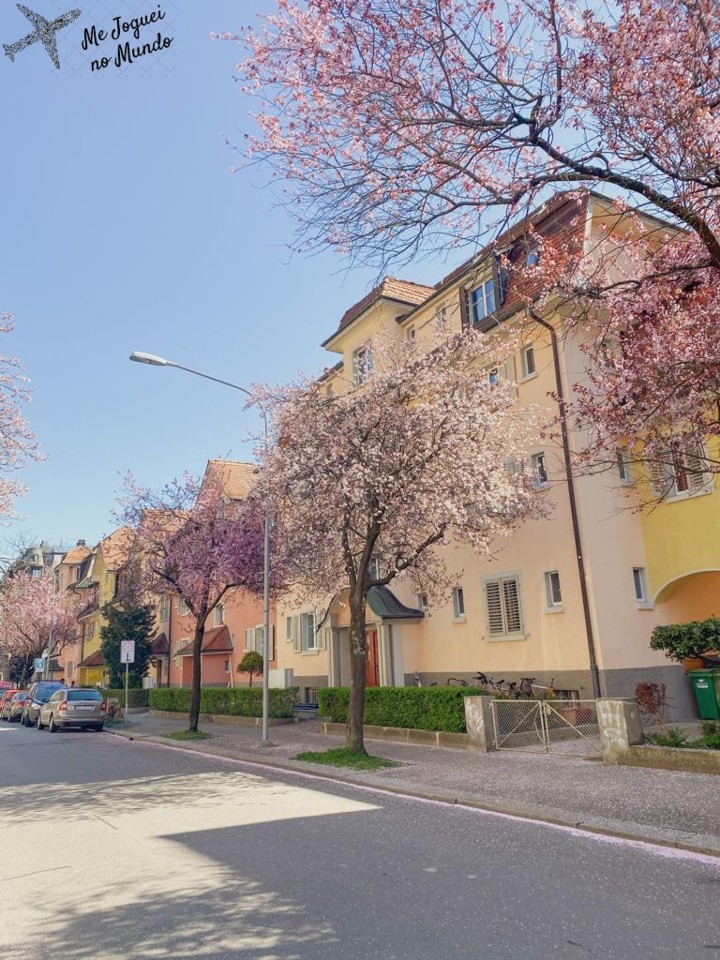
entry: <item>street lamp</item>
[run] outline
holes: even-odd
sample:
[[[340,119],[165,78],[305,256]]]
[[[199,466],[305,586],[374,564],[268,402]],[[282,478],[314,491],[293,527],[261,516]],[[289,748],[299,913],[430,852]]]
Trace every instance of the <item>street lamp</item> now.
[[[268,652],[270,648],[270,621],[269,576],[270,554],[270,516],[266,509],[264,521],[264,540],[263,563],[264,570],[263,589],[264,623],[263,675],[262,692],[262,745],[271,746],[268,735],[269,701],[269,661]],[[172,367],[232,388],[240,391],[248,396],[258,407],[262,415],[264,424],[264,439],[266,450],[268,443],[268,423],[266,410],[247,388],[218,378],[150,353],[134,351],[129,356],[130,361],[156,366]]]

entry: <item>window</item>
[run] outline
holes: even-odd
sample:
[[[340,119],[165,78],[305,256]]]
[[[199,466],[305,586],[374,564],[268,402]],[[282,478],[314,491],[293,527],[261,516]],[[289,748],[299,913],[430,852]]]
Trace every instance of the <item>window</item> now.
[[[214,627],[218,627],[224,625],[224,606],[222,603],[218,603],[213,610],[213,621]]]
[[[428,608],[428,599],[426,594],[420,592],[416,598],[417,608],[425,612]]]
[[[327,644],[331,633],[330,629],[317,630],[316,614],[312,612],[306,612],[292,616],[287,617],[285,634],[287,642],[292,642],[294,651],[299,653],[304,652],[314,653],[327,649]]]
[[[230,673],[230,660],[225,658],[224,663],[224,672],[226,673]]]
[[[488,381],[491,387],[497,384],[499,377],[499,371],[497,367],[491,368],[488,372]]]
[[[169,619],[170,609],[170,597],[162,597],[159,603],[158,610],[158,621],[166,621]]]
[[[353,353],[353,383],[357,387],[368,381],[372,375],[373,366],[371,349],[370,345],[366,345]]]
[[[93,637],[95,632],[95,621],[89,621],[86,625],[86,638],[89,639]]]
[[[563,605],[560,581],[559,573],[555,571],[545,573],[546,602],[547,608],[559,608]]]
[[[437,308],[435,312],[435,324],[438,331],[443,331],[447,328],[448,318],[447,307],[443,306]]]
[[[453,618],[456,620],[465,620],[464,594],[463,587],[455,587],[452,592],[453,612]]]
[[[620,481],[624,484],[633,484],[633,479],[631,465],[627,451],[621,447],[616,450],[616,460]]]
[[[413,345],[416,337],[416,329],[413,325],[407,328],[405,335],[406,339],[410,345]]]
[[[522,349],[521,354],[522,378],[528,378],[535,375],[536,369],[534,351],[534,346],[530,345]]]
[[[526,267],[531,267],[535,265],[539,262],[539,249],[535,244],[527,248],[525,263]]]
[[[532,485],[534,489],[542,489],[548,485],[548,475],[545,455],[544,451],[532,456],[530,460],[530,464],[532,477]]]
[[[520,597],[519,577],[515,576],[505,576],[486,580],[484,584],[488,632],[488,639],[505,638],[519,638],[523,636],[523,627]]]
[[[301,650],[317,650],[317,637],[315,619],[315,613],[303,613],[301,616]]]
[[[647,584],[646,568],[633,568],[633,576],[635,595],[636,601],[640,604],[647,604],[649,601],[649,594]]]
[[[187,604],[184,600],[180,599],[178,602],[178,616],[187,616],[189,613],[189,608]]]
[[[495,311],[495,291],[492,277],[470,292],[470,304],[471,320],[473,324],[477,324]]]
[[[334,389],[332,384],[328,384],[326,388],[326,399],[330,400],[334,398]]]
[[[686,453],[680,450],[667,450],[667,462],[656,461],[649,463],[648,470],[652,489],[657,496],[671,498],[696,494],[707,489],[708,477],[704,469],[704,451],[697,447],[695,452]]]

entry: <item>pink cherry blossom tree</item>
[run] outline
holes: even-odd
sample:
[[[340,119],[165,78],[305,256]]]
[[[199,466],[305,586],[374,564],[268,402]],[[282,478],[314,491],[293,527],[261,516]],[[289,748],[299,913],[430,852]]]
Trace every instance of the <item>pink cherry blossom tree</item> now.
[[[24,491],[22,487],[11,475],[28,461],[40,458],[35,437],[30,430],[21,409],[30,401],[29,381],[21,372],[20,361],[15,357],[0,355],[0,517],[12,516],[14,499]],[[0,334],[10,334],[13,328],[12,316],[0,312]]]
[[[260,163],[278,183],[299,226],[298,247],[332,246],[362,262],[407,261],[419,252],[479,241],[532,209],[558,189],[602,189],[618,202],[614,244],[593,251],[541,250],[546,295],[562,278],[561,291],[576,302],[575,316],[607,326],[587,347],[593,379],[574,411],[595,432],[590,453],[622,443],[658,461],[676,461],[679,450],[717,471],[720,463],[703,448],[703,439],[720,436],[720,69],[720,7],[715,0],[625,0],[591,3],[580,0],[441,0],[278,0],[276,11],[262,18],[258,27],[223,37],[241,41],[245,52],[238,69],[257,105],[255,129],[240,148],[247,163]],[[646,218],[637,230],[627,202],[649,216],[661,216],[672,228]],[[615,348],[607,356],[607,333]]]
[[[262,399],[271,412],[277,441],[265,455],[259,488],[279,518],[275,556],[294,595],[299,601],[346,596],[350,614],[351,691],[347,736],[348,749],[362,754],[366,657],[366,603],[369,589],[409,576],[419,590],[435,600],[445,596],[452,585],[441,547],[460,543],[487,554],[495,542],[540,508],[520,462],[537,427],[533,410],[525,408],[519,417],[512,385],[484,374],[482,366],[500,363],[503,356],[489,351],[488,339],[470,330],[439,344],[420,357],[404,345],[372,342],[373,376],[359,388],[330,399],[318,383],[304,381]],[[500,337],[489,338],[495,350],[503,350]]]
[[[48,657],[56,656],[67,646],[75,643],[80,635],[77,619],[82,603],[77,595],[64,596],[58,593],[54,577],[51,571],[43,570],[40,576],[32,576],[30,572],[21,571],[5,577],[0,588],[0,644],[10,656],[21,658],[25,665],[22,676],[27,676],[30,663],[48,649]]]
[[[201,653],[207,617],[228,592],[234,588],[243,588],[256,593],[262,592],[263,558],[263,518],[253,500],[235,501],[225,497],[221,474],[209,474],[202,483],[187,475],[170,483],[158,493],[139,487],[128,479],[123,517],[136,533],[134,549],[144,588],[153,594],[177,598],[185,603],[195,622],[192,646],[193,670],[188,730],[197,732],[200,710],[201,682]]]

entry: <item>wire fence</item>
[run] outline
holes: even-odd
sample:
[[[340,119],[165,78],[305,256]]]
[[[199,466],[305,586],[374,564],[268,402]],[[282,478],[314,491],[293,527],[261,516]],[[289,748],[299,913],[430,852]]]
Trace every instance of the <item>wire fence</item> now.
[[[536,753],[549,753],[585,757],[599,757],[602,753],[598,722],[596,700],[510,700],[498,699],[491,702],[496,749],[508,749]]]

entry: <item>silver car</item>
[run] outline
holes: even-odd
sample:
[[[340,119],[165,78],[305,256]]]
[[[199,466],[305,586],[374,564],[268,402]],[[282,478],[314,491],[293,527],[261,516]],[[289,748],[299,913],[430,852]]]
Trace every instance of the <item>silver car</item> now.
[[[97,689],[64,688],[59,690],[41,707],[37,723],[38,730],[46,729],[52,733],[68,727],[78,727],[82,729],[103,730],[106,713],[106,703]]]

